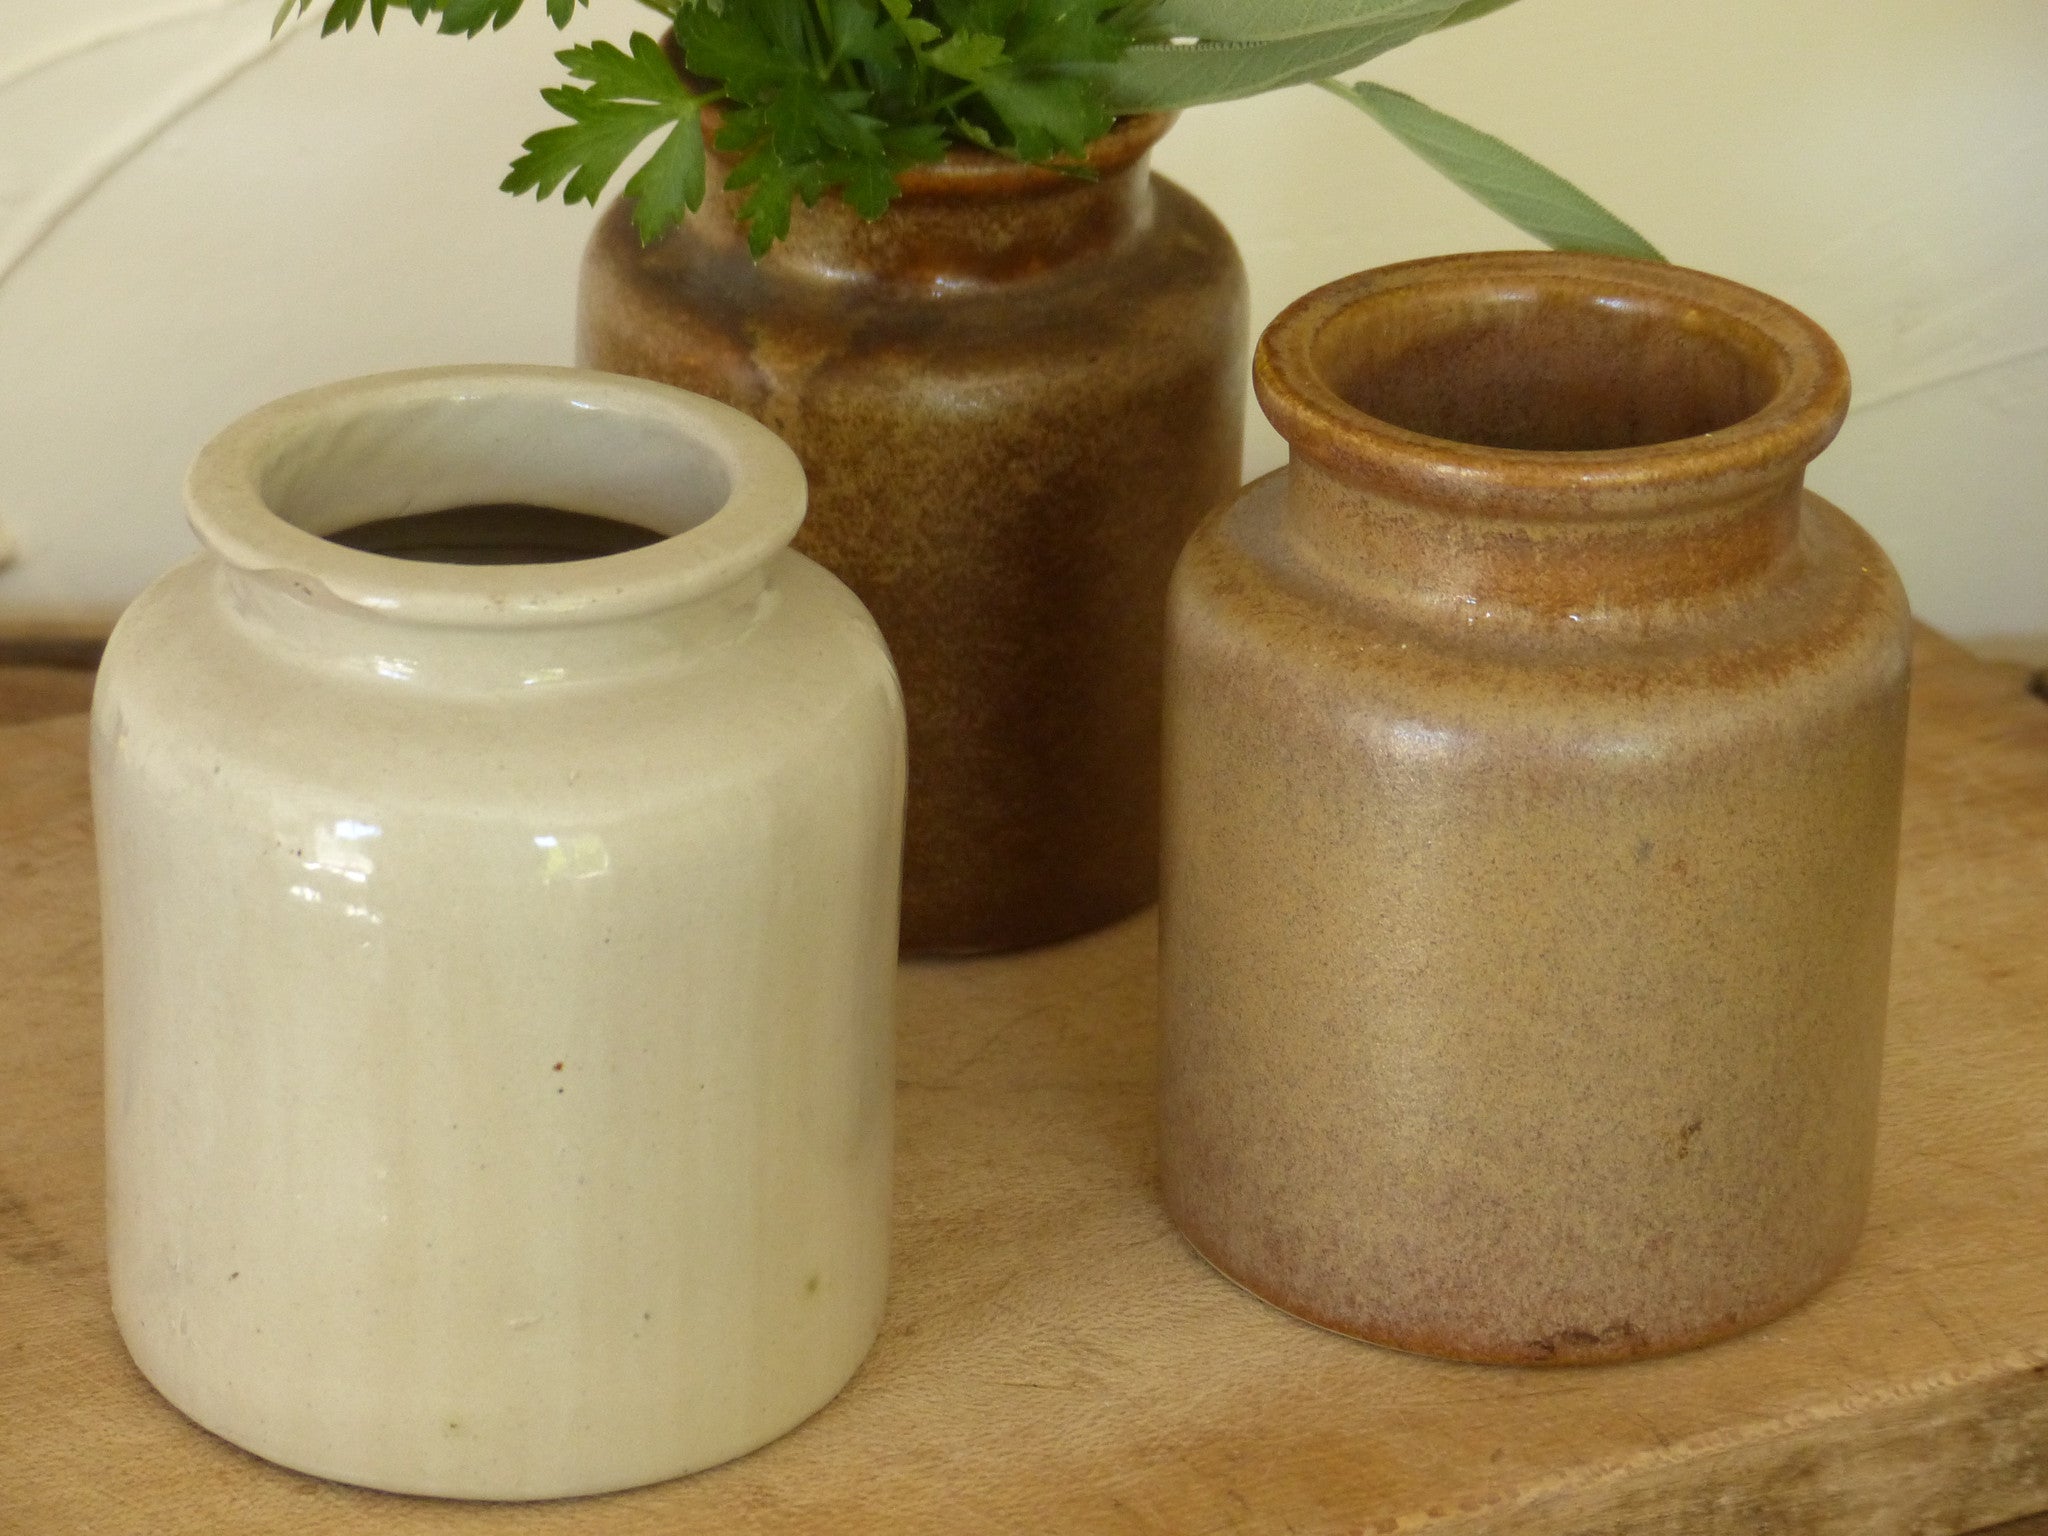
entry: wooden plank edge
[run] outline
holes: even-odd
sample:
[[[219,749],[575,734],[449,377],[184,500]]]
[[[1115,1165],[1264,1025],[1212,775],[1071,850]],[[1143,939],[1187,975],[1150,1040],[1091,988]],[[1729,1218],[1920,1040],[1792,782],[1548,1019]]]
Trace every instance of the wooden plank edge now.
[[[2003,633],[1973,637],[1963,642],[1967,648],[1985,661],[2016,663],[2035,669],[2048,669],[2048,630],[2021,633]]]
[[[91,670],[96,668],[119,613],[92,612],[61,616],[0,614],[0,666],[34,666]]]
[[[2048,1510],[2048,1349],[2037,1349],[1898,1389],[1890,1389],[1673,1443],[1601,1469],[1567,1475],[1499,1498],[1392,1519],[1364,1527],[1375,1536],[1423,1532],[1430,1536],[1711,1536],[1954,1536]]]

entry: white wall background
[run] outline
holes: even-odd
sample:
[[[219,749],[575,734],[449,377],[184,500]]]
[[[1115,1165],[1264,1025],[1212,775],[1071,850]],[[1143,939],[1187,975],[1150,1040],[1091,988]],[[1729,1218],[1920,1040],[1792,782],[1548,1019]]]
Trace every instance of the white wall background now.
[[[559,38],[534,3],[508,32],[469,43],[418,34],[411,23],[319,42],[306,28],[267,44],[273,0],[0,0],[0,542],[14,545],[0,580],[0,626],[105,618],[190,547],[177,496],[183,465],[212,430],[273,395],[347,374],[457,360],[569,360],[575,268],[590,212],[509,199],[494,188],[520,138],[550,119],[534,92],[555,79]],[[1898,559],[1921,615],[1964,638],[2048,636],[2048,5],[2039,0],[1527,0],[1522,5],[1389,57],[1368,73],[1489,128],[1588,186],[1679,260],[1771,290],[1810,311],[1842,340],[1857,374],[1859,407],[1814,482],[1870,525]],[[1442,251],[1526,244],[1332,98],[1304,91],[1192,114],[1161,149],[1161,167],[1205,196],[1236,232],[1251,268],[1260,323],[1301,292],[1355,269]],[[600,0],[578,31],[622,34],[648,17],[628,0]],[[1254,472],[1280,462],[1280,444],[1260,422],[1251,440]]]

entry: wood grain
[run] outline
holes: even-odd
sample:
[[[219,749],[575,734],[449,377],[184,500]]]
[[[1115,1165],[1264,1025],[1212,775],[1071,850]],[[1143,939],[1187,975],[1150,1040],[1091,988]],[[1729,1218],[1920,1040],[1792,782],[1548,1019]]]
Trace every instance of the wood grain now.
[[[848,1394],[787,1440],[721,1471],[635,1494],[565,1505],[492,1507],[403,1500],[321,1483],[267,1466],[196,1429],[156,1397],[130,1366],[107,1315],[101,1262],[96,943],[81,721],[57,719],[0,734],[0,1533],[576,1533],[799,1532],[1430,1533],[1941,1536],[2048,1509],[2048,706],[2024,692],[2024,676],[1929,639],[1920,652],[1879,1188],[1868,1233],[1846,1277],[1782,1323],[1712,1349],[1642,1365],[1546,1372],[1439,1364],[1325,1336],[1239,1293],[1193,1257],[1158,1211],[1152,1172],[1153,925],[1147,917],[1078,943],[1005,960],[909,966],[903,974],[898,1248],[893,1306],[881,1345]]]

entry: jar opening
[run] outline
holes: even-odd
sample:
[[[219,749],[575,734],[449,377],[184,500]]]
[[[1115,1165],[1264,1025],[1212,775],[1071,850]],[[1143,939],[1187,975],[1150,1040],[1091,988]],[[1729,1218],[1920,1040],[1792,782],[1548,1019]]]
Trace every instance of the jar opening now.
[[[1261,343],[1254,375],[1259,400],[1300,461],[1373,494],[1493,520],[1632,520],[1761,497],[1789,506],[1807,464],[1830,443],[1846,415],[1850,390],[1846,361],[1827,334],[1797,309],[1729,280],[1652,261],[1554,252],[1492,252],[1426,259],[1357,274],[1304,297],[1272,323]]]
[[[229,427],[202,451],[187,480],[187,507],[195,533],[226,566],[400,622],[481,628],[599,623],[653,614],[722,591],[761,569],[786,547],[804,518],[806,481],[794,453],[765,427],[729,406],[650,381],[576,369],[491,365],[424,370],[345,381],[271,403]]]
[[[1340,399],[1368,416],[1422,436],[1479,447],[1536,452],[1603,452],[1679,441],[1728,430],[1762,411],[1786,386],[1788,368],[1782,347],[1746,325],[1665,295],[1511,285],[1447,294],[1441,288],[1386,291],[1331,317],[1315,340],[1313,365]]]
[[[365,546],[337,534],[473,509],[524,507],[627,526],[650,535],[611,554],[682,534],[712,519],[732,497],[732,477],[712,445],[647,416],[596,408],[566,393],[481,396],[457,392],[435,399],[368,404],[339,419],[310,420],[282,436],[260,472],[258,492],[275,516],[305,532],[359,549]],[[518,530],[489,515],[468,518],[463,541],[473,546],[514,541]],[[448,563],[513,563],[505,560],[457,560]],[[557,528],[555,542],[576,537]]]
[[[330,542],[364,552],[429,564],[476,565],[526,565],[575,563],[629,552],[661,541],[664,535],[635,523],[536,505],[502,503],[435,510],[362,523],[329,535]]]

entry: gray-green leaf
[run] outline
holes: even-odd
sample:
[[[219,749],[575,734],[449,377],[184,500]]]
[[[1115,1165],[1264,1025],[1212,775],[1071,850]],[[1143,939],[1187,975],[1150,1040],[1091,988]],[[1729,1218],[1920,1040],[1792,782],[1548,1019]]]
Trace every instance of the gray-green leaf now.
[[[1641,235],[1586,194],[1495,137],[1452,118],[1399,91],[1367,82],[1321,81],[1324,88],[1360,107],[1422,158],[1473,197],[1532,236],[1557,249],[1592,252],[1663,260],[1661,254]]]
[[[1440,24],[1439,29],[1460,25],[1480,18],[1516,2],[1516,0],[1468,0],[1460,5]]]
[[[1354,31],[1369,25],[1399,24],[1427,18],[1431,26],[1440,25],[1445,15],[1460,7],[1459,0],[1164,0],[1145,17],[1148,33],[1160,37],[1222,42],[1278,41],[1337,31]]]
[[[1139,44],[1108,70],[1109,103],[1117,112],[1165,111],[1239,99],[1316,80],[1357,67],[1432,30],[1452,6],[1440,2],[1394,19],[1282,41],[1254,42],[1208,41],[1178,44]]]

